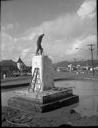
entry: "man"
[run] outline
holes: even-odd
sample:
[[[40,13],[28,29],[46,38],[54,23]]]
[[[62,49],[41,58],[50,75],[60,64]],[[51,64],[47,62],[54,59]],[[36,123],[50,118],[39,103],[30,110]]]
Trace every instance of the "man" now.
[[[45,34],[41,34],[38,38],[37,42],[37,46],[36,55],[39,55],[39,50],[42,56],[43,49],[41,45],[42,39],[44,35]]]

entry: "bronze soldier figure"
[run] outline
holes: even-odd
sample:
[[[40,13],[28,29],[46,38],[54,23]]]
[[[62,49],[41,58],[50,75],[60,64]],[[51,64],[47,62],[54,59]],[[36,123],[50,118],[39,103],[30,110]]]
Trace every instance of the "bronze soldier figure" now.
[[[41,45],[42,39],[44,35],[45,34],[41,34],[38,38],[37,42],[37,46],[36,55],[39,55],[39,50],[40,52],[41,56],[43,52],[43,49]]]

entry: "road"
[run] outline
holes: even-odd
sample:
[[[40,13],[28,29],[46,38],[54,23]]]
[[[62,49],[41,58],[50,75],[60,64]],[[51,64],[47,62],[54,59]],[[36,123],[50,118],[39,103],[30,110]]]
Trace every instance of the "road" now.
[[[85,79],[98,80],[98,73],[96,73],[94,77],[93,77],[91,73],[84,73],[70,72],[55,72],[54,75],[54,81],[61,80],[70,80],[77,79],[75,80],[79,79],[77,80]],[[30,76],[24,76],[14,77],[8,78],[1,80],[1,88],[7,86],[13,86],[20,85],[18,86],[23,85],[29,85],[30,84],[32,80],[32,76],[28,75]]]

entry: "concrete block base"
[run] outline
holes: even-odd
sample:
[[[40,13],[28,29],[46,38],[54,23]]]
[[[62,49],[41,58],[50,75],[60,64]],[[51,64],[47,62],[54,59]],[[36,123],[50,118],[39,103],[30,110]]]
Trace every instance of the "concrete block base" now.
[[[54,88],[54,89],[46,91],[40,92],[40,93],[36,95],[36,93],[24,92],[24,91],[17,95],[18,96],[12,97],[8,100],[8,106],[18,109],[23,110],[21,111],[26,111],[30,112],[34,111],[39,112],[47,112],[61,107],[66,106],[67,106],[78,103],[79,101],[79,96],[75,95],[73,95],[72,90],[72,88]]]

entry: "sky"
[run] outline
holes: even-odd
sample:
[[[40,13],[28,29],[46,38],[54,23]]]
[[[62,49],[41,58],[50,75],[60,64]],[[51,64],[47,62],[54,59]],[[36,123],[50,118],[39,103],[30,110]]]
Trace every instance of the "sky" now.
[[[45,35],[42,41],[42,46],[44,49],[44,55],[48,55],[52,60],[53,63],[59,62],[64,60],[71,61],[75,59],[79,60],[84,59],[90,59],[91,55],[88,44],[94,43],[94,58],[96,58],[97,31],[96,24],[97,23],[96,18],[96,0],[10,0],[8,1],[1,1],[1,30],[0,34],[1,54],[0,60],[9,59],[13,59],[11,60],[17,61],[19,57],[28,65],[31,65],[32,60],[32,56],[35,54],[36,48],[36,42],[40,34],[44,33]]]

